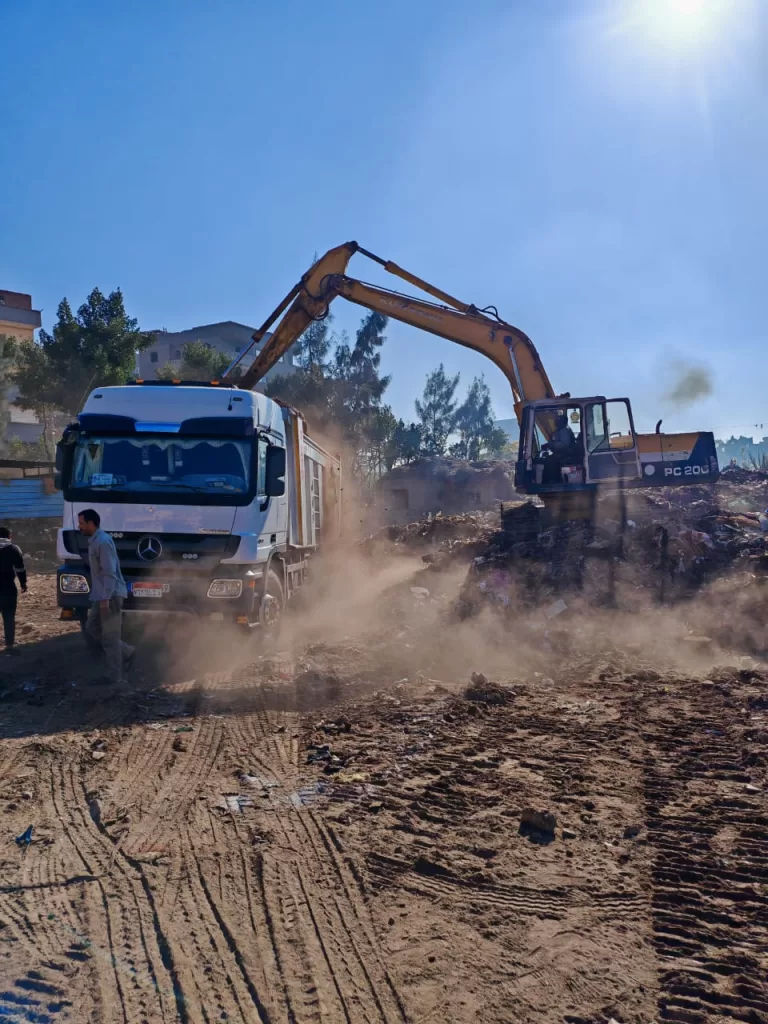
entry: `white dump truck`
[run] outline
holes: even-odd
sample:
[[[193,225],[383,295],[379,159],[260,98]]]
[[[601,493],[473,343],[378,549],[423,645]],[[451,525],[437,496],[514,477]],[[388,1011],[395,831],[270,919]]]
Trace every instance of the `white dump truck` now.
[[[309,561],[320,547],[338,537],[341,524],[341,463],[310,438],[301,414],[259,393],[217,383],[140,382],[94,389],[75,422],[67,428],[57,450],[57,479],[64,496],[64,521],[58,537],[57,593],[62,618],[85,620],[90,589],[86,539],[77,531],[79,510],[96,508],[103,528],[113,536],[129,592],[123,611],[134,615],[187,614],[249,627],[273,625],[287,602],[306,579]]]

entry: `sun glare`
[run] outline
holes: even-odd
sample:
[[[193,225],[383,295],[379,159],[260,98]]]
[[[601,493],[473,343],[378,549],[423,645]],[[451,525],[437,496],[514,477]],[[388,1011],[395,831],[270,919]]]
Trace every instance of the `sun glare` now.
[[[729,11],[733,6],[732,0],[633,0],[631,20],[654,44],[679,51],[699,49],[712,43],[728,17]]]

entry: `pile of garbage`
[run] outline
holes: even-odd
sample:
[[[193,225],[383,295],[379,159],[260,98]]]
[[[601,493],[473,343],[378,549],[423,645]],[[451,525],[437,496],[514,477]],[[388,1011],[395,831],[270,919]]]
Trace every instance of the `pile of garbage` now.
[[[499,512],[479,512],[445,515],[441,512],[431,514],[407,525],[385,527],[365,539],[360,546],[364,554],[370,555],[382,552],[390,553],[392,544],[409,553],[421,554],[423,561],[435,569],[441,569],[459,559],[471,559],[483,551],[499,528]]]
[[[657,601],[670,602],[684,599],[712,580],[737,588],[768,582],[768,479],[757,473],[744,478],[742,469],[737,483],[662,489],[639,489],[601,495],[595,521],[572,520],[536,530],[527,528],[537,510],[533,502],[502,513],[502,527],[490,536],[483,549],[474,556],[458,605],[463,618],[490,604],[511,611],[528,606],[544,606],[558,616],[567,606],[563,598],[569,591],[579,593],[588,603],[610,605],[644,591]]]

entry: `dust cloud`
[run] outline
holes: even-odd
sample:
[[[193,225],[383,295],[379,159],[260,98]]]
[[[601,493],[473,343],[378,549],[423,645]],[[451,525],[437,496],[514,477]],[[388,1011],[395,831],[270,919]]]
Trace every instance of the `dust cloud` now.
[[[637,595],[629,570],[615,583],[615,607],[601,607],[593,595],[564,593],[566,611],[549,621],[546,605],[532,607],[519,583],[512,580],[508,607],[481,606],[474,616],[462,620],[456,610],[466,587],[469,565],[461,560],[440,573],[428,570],[418,555],[404,555],[395,546],[372,557],[353,550],[342,557],[322,556],[315,561],[312,577],[287,610],[278,636],[267,638],[260,635],[233,637],[212,628],[165,638],[164,685],[195,679],[202,682],[206,673],[239,681],[236,701],[242,709],[259,702],[265,685],[281,692],[291,707],[323,706],[327,699],[341,696],[354,701],[374,689],[387,690],[399,683],[440,685],[457,693],[476,671],[500,683],[552,686],[571,680],[650,670],[663,675],[706,677],[714,664],[738,665],[745,655],[761,656],[766,600],[757,605],[752,591],[723,590],[717,582],[681,604],[659,606],[650,595]],[[230,699],[219,693],[217,703]]]

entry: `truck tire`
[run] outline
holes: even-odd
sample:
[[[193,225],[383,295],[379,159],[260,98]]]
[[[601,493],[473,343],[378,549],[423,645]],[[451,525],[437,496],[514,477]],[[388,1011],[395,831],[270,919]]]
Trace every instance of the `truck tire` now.
[[[262,599],[259,611],[259,619],[264,632],[275,636],[279,629],[285,604],[285,597],[282,582],[274,570],[270,569],[267,575],[265,595]]]

